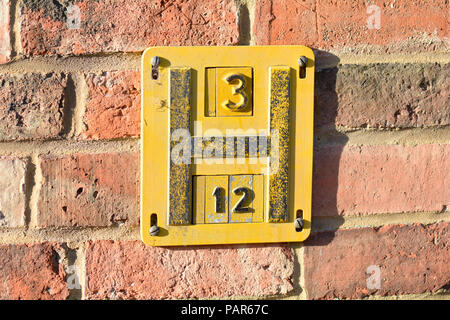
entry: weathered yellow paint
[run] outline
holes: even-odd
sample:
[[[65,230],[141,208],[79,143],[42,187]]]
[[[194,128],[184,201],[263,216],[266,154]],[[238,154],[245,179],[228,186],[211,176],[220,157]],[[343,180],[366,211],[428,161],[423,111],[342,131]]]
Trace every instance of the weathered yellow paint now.
[[[178,159],[173,159],[169,163],[169,225],[185,225],[191,223],[191,194],[192,190],[191,163],[186,163],[181,157]],[[169,96],[170,124],[170,134],[176,130],[185,129],[189,131],[191,118],[191,70],[188,68],[170,68]],[[169,144],[171,149],[180,142],[171,140]]]
[[[195,224],[206,223],[239,223],[264,222],[264,175],[236,175],[234,176],[193,176],[193,196],[194,216],[193,220]],[[250,197],[241,204],[249,208],[248,212],[240,213],[234,210],[240,201],[242,200],[243,194],[237,194],[233,192],[235,188],[244,187],[251,191]],[[223,203],[221,212],[215,212],[215,205],[216,198],[212,195],[216,187],[222,188],[223,192],[221,199]],[[228,219],[224,216],[228,214]]]
[[[270,93],[270,126],[271,130],[276,130],[276,135],[271,137],[271,142],[276,144],[278,152],[272,152],[270,160],[269,187],[269,222],[284,222],[288,220],[288,200],[289,178],[288,170],[289,154],[289,145],[290,135],[289,124],[291,103],[290,102],[290,85],[291,79],[290,75],[291,71],[289,66],[281,66],[279,67],[270,67],[270,83],[268,89]]]
[[[141,202],[141,235],[144,242],[149,245],[160,246],[247,243],[299,242],[305,240],[310,233],[311,219],[312,163],[313,129],[314,69],[314,55],[311,49],[301,46],[236,46],[234,47],[153,47],[146,50],[142,58],[142,105]],[[264,161],[255,163],[246,158],[242,163],[228,164],[209,164],[204,162],[191,165],[192,175],[264,175],[264,216],[262,223],[238,223],[198,224],[178,226],[169,226],[169,165],[170,153],[169,85],[169,69],[177,67],[189,67],[192,71],[192,91],[190,103],[192,107],[191,130],[194,121],[201,121],[203,127],[196,134],[201,135],[210,129],[216,129],[224,132],[228,129],[236,130],[252,128],[270,130],[270,67],[282,65],[291,68],[290,97],[291,101],[288,172],[289,176],[288,197],[288,213],[286,222],[268,223],[269,188],[268,177],[269,169]],[[207,117],[205,106],[206,69],[213,67],[221,68],[230,67],[251,67],[253,71],[253,116],[238,117]],[[297,209],[303,209],[305,224],[303,231],[296,232],[292,222]],[[150,59],[153,55],[161,57],[158,79],[152,80]],[[297,59],[302,55],[308,57],[305,79],[299,79]],[[152,237],[149,233],[151,213],[158,215],[159,235]]]
[[[201,224],[205,223],[205,176],[193,176],[193,204],[194,208],[193,217],[193,224]]]
[[[233,176],[229,176],[229,194],[230,204],[229,219],[230,223],[246,223],[253,222],[253,202],[254,198],[253,181],[253,175],[235,175]],[[243,197],[243,193],[238,195],[234,193],[234,189],[241,187],[248,188],[251,192],[250,196],[246,201],[242,203],[244,206],[249,208],[248,212],[242,213],[236,212],[236,207]]]
[[[228,223],[229,219],[228,218],[228,176],[206,176],[205,185],[205,223],[211,224],[220,223]],[[217,212],[216,207],[216,202],[219,201],[219,206],[220,208]],[[215,191],[219,194],[219,197],[213,195]]]
[[[240,174],[264,174],[265,163],[268,163],[268,160],[261,161],[261,163],[252,164],[250,158],[244,158],[242,164],[226,164],[226,163],[219,165],[213,163],[211,164],[207,164],[203,163],[199,165],[194,166],[192,170],[193,174],[198,175],[203,175],[218,174],[222,175],[231,174],[235,175]]]
[[[239,150],[239,151],[243,151],[244,159],[251,158],[266,157],[270,149],[270,145],[267,145],[265,149],[261,146],[257,145],[257,146],[254,150],[249,146],[253,143],[254,145],[262,142],[258,142],[259,137],[256,135],[254,136],[246,137],[245,141],[235,142],[243,150]],[[193,137],[193,143],[195,144],[193,156],[195,158],[200,158],[202,157],[207,158],[205,153],[201,152],[212,142],[203,140],[203,142],[201,141],[201,137]],[[233,148],[232,141],[226,141],[227,139],[221,144],[222,149],[221,153],[224,155],[226,154],[229,148]],[[238,147],[235,147],[232,153],[233,157],[242,157],[238,152]],[[270,144],[270,137],[265,136],[266,140],[266,144],[268,143]],[[243,139],[236,139],[239,140],[245,140]],[[230,145],[227,144],[230,143]]]
[[[252,72],[252,68],[246,67],[239,68],[216,68],[216,108],[218,117],[231,116],[251,116],[253,111],[253,107],[252,103],[253,99],[252,94],[253,81]],[[238,109],[234,109],[226,106],[230,103],[236,106],[242,104],[242,108]],[[241,78],[244,82],[244,83],[237,79],[230,81],[226,80],[231,76],[236,76]],[[244,102],[244,95],[245,97],[245,105]]]
[[[253,175],[252,178],[252,187],[254,194],[254,198],[252,203],[253,211],[253,217],[252,222],[263,222],[264,220],[264,197],[265,199],[264,190],[264,176],[262,175]]]
[[[215,117],[216,115],[216,68],[208,68],[206,69],[206,73],[205,102],[206,106],[205,110],[207,118],[208,117]]]

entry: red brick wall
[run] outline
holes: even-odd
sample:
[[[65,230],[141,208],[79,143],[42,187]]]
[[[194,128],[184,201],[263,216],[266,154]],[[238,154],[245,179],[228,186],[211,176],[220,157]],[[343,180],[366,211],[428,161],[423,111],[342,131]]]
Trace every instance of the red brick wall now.
[[[364,0],[235,0],[158,1],[154,0],[82,0],[62,1],[0,0],[0,299],[57,299],[262,297],[303,299],[396,298],[450,298],[450,210],[450,74],[448,48],[448,0],[373,0],[371,8]],[[139,240],[139,197],[140,55],[146,47],[157,45],[265,45],[304,44],[316,50],[315,135],[312,236],[304,244],[218,246],[203,248],[146,248]]]

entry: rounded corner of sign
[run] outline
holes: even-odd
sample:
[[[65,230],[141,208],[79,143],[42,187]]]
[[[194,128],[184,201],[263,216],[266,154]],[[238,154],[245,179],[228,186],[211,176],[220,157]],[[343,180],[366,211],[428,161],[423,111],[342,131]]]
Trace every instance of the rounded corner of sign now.
[[[143,52],[141,56],[141,62],[145,62],[144,61],[151,51],[154,50],[154,47],[148,47],[150,48],[146,48]]]
[[[311,229],[309,228],[307,228],[302,231],[302,234],[300,242],[303,242],[307,240],[311,234]]]
[[[315,66],[315,56],[314,49],[311,48],[307,46],[300,46],[300,47],[302,50],[303,51],[302,54],[303,55],[308,58],[309,61],[312,62],[312,65],[309,65],[313,67]],[[308,68],[308,65],[307,66]]]
[[[309,55],[314,58],[315,58],[315,54],[313,49],[307,46],[303,46],[305,50],[308,54]]]
[[[144,234],[144,232],[142,228],[141,227],[141,232],[140,237],[141,241],[147,246],[152,246],[152,244],[148,236]]]
[[[160,46],[152,46],[154,47],[149,47],[145,49],[144,50],[141,56],[142,62],[147,59],[149,55],[153,56],[154,55],[153,52],[161,49],[162,48],[164,47]]]

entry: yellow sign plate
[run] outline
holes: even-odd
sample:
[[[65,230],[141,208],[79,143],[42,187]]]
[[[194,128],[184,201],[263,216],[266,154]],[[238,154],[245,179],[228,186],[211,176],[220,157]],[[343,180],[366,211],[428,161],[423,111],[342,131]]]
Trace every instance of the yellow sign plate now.
[[[146,49],[142,58],[141,234],[144,244],[155,246],[170,246],[251,243],[302,242],[310,235],[311,222],[313,132],[314,68],[315,58],[312,50],[303,46],[241,46],[237,47],[154,47]]]

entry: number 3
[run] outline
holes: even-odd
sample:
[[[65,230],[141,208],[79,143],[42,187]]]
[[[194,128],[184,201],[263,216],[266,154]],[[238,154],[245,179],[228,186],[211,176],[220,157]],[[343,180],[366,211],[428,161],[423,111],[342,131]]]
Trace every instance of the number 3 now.
[[[233,86],[232,89],[232,94],[235,95],[239,95],[241,98],[239,102],[238,103],[234,103],[229,100],[228,100],[224,102],[224,106],[232,110],[238,110],[242,109],[246,106],[247,102],[247,96],[244,90],[245,86],[245,79],[243,75],[237,74],[228,75],[225,79],[230,85],[237,80],[237,85]]]

